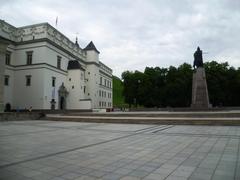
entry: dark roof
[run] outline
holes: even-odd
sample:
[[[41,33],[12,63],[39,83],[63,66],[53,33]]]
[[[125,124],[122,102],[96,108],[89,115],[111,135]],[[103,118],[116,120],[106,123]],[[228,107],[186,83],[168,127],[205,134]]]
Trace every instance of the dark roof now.
[[[100,53],[96,48],[92,41],[83,49],[86,50],[94,50],[98,53]]]
[[[81,66],[79,62],[76,60],[70,60],[68,63],[68,67],[67,68],[68,70],[79,69],[84,70]]]

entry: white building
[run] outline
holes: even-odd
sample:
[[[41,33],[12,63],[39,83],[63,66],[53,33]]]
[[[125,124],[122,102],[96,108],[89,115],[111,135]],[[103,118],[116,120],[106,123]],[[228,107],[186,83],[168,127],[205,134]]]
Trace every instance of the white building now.
[[[77,41],[74,43],[56,29],[47,23],[38,24],[16,28],[0,19],[0,40],[8,43],[5,55],[5,61],[3,97],[2,103],[5,106],[10,103],[11,109],[23,109],[31,107],[36,110],[45,109],[67,109],[71,110],[76,109],[91,109],[112,108],[112,70],[101,62],[99,60],[99,52],[91,41],[84,49],[80,48]]]

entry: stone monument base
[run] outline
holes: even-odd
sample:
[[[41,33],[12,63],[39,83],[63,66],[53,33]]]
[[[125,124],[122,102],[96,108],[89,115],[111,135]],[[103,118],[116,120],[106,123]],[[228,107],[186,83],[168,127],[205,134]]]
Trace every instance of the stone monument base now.
[[[207,86],[206,79],[205,70],[203,67],[199,67],[195,70],[197,71],[193,73],[192,90],[192,102],[191,107],[194,108],[210,108],[212,107],[210,103],[209,104],[209,99]]]

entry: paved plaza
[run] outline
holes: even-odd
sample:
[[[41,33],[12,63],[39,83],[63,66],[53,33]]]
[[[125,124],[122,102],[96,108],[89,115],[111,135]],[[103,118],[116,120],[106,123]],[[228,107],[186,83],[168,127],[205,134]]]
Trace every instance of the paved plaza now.
[[[149,180],[184,180],[188,179],[203,180],[222,180],[240,179],[240,156],[239,152],[240,140],[240,127],[236,126],[200,126],[166,125],[145,125],[123,124],[88,123],[72,122],[37,121],[8,121],[0,123],[0,179],[7,180],[80,180],[84,179],[89,180],[94,179],[113,180],[117,179],[126,180],[136,180],[140,179]]]

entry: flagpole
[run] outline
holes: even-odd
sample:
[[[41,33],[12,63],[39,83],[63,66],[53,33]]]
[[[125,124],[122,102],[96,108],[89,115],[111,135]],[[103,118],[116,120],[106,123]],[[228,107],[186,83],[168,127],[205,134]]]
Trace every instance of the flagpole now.
[[[58,20],[58,15],[56,18],[55,24],[55,28],[57,28]]]

